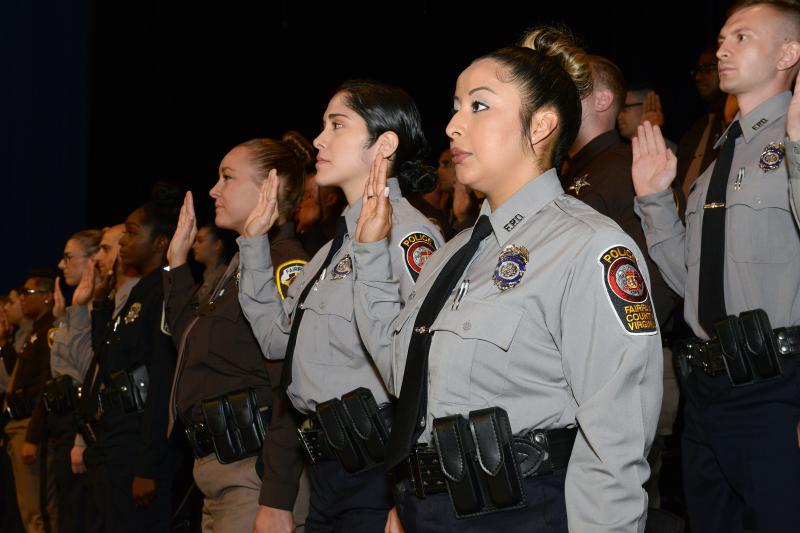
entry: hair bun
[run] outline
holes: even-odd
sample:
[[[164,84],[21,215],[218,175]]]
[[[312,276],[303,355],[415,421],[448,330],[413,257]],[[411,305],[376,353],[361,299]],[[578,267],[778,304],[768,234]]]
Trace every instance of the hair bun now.
[[[304,169],[310,166],[314,160],[314,147],[308,139],[297,131],[290,130],[283,135],[281,140],[292,152],[297,158],[301,165]]]
[[[436,169],[420,160],[405,161],[396,171],[395,173],[400,182],[405,184],[406,192],[412,193],[423,194],[433,191],[436,186],[438,175]]]
[[[183,192],[176,184],[169,182],[159,181],[152,186],[150,194],[151,202],[157,206],[170,208],[174,207],[178,207],[182,204],[183,196]]]
[[[519,45],[557,59],[563,68],[571,78],[576,87],[581,98],[585,97],[592,92],[592,74],[587,54],[576,44],[574,38],[568,30],[549,26],[543,26],[530,29],[520,42]]]

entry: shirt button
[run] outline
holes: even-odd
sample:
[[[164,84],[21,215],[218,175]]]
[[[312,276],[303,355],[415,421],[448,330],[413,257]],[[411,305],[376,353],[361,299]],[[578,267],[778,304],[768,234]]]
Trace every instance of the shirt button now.
[[[409,300],[414,299],[415,295],[415,291],[412,291],[409,295]]]
[[[319,305],[320,309],[325,309],[326,305],[327,304],[323,301],[322,303],[321,301]]]
[[[462,324],[462,328],[464,331],[468,331],[471,329],[472,325],[470,321],[467,321]]]
[[[760,197],[756,197],[755,199],[757,204],[761,204],[762,202],[761,198]]]

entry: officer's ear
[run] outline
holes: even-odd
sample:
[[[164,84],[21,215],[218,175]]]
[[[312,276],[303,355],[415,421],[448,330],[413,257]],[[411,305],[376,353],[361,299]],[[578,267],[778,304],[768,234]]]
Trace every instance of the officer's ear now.
[[[557,128],[559,121],[558,115],[551,108],[546,108],[535,111],[531,120],[530,137],[531,146],[535,147],[550,137]]]
[[[597,87],[584,101],[591,99],[594,110],[597,113],[601,113],[607,111],[612,105],[614,101],[614,95],[608,88]]]
[[[171,239],[165,235],[161,235],[156,238],[155,243],[155,249],[160,253],[166,253]]]
[[[382,153],[385,158],[390,159],[393,157],[399,145],[399,138],[395,132],[391,131],[386,131],[377,138],[374,144],[378,151]]]
[[[800,42],[796,41],[789,41],[782,44],[781,51],[777,65],[778,70],[784,71],[785,70],[789,70],[795,67],[800,61]]]

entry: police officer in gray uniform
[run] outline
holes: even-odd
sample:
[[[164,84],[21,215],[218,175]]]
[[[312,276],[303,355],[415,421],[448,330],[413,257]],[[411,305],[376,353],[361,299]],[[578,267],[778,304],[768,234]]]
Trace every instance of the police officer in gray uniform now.
[[[666,150],[660,131],[645,123],[634,143],[633,179],[637,194],[636,209],[642,220],[650,253],[669,284],[685,298],[685,317],[697,337],[687,342],[681,357],[685,370],[695,367],[688,378],[683,441],[684,484],[690,524],[693,531],[730,532],[751,529],[775,531],[795,530],[800,519],[796,496],[800,488],[800,454],[796,429],[800,415],[796,355],[800,355],[800,227],[791,212],[797,212],[797,198],[791,196],[787,168],[796,184],[800,162],[800,98],[788,92],[800,66],[800,4],[788,1],[770,2],[751,1],[735,6],[720,33],[718,54],[721,89],[736,96],[741,110],[718,143],[718,159],[693,183],[688,197],[685,228],[678,218],[668,185],[675,176],[675,157]]]
[[[654,434],[661,400],[662,358],[657,322],[647,284],[647,268],[635,243],[613,221],[564,193],[556,172],[580,125],[580,92],[591,89],[591,76],[583,54],[562,32],[544,27],[527,35],[523,45],[502,49],[474,61],[458,78],[454,101],[455,113],[447,128],[458,180],[487,195],[476,226],[459,234],[428,260],[411,296],[400,295],[390,267],[387,236],[391,207],[373,196],[383,188],[383,177],[378,172],[368,187],[354,251],[356,275],[356,317],[368,347],[392,393],[399,396],[386,462],[395,481],[396,512],[390,514],[386,531],[399,531],[398,518],[406,532],[482,531],[643,531],[648,498],[642,487],[649,474],[646,455]],[[522,118],[525,134],[520,136],[520,104],[529,110]]]
[[[418,112],[412,99],[400,89],[376,82],[354,81],[343,84],[331,100],[323,117],[323,130],[313,143],[318,150],[316,181],[322,186],[341,186],[349,203],[340,219],[334,240],[320,249],[294,281],[282,303],[273,280],[268,241],[265,235],[277,198],[265,188],[239,242],[241,262],[240,302],[266,357],[285,360],[283,381],[293,405],[307,418],[302,427],[302,444],[310,462],[311,500],[305,531],[379,532],[392,505],[388,484],[381,465],[383,444],[391,418],[390,399],[383,382],[362,342],[366,342],[354,319],[352,246],[362,202],[361,196],[373,162],[389,160],[395,177],[389,180],[387,196],[394,209],[394,226],[391,236],[391,265],[401,294],[408,295],[425,260],[444,241],[434,225],[401,197],[400,180],[404,180],[411,190],[433,185],[435,175],[420,165],[427,147]],[[357,417],[356,407],[377,433],[357,431],[352,419]]]

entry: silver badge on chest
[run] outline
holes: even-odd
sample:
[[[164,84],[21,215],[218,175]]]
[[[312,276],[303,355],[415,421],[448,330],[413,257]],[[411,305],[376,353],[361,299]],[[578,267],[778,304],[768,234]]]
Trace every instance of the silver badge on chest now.
[[[759,160],[759,166],[763,172],[768,172],[777,169],[781,164],[785,155],[785,148],[783,143],[773,142],[767,145],[764,149]]]
[[[331,275],[331,279],[335,280],[339,280],[344,278],[352,272],[352,261],[349,254],[343,257],[336,265],[333,270]]]
[[[509,245],[504,248],[500,254],[493,278],[493,282],[501,291],[505,291],[518,285],[522,278],[526,270],[529,259],[529,254],[528,250],[525,246]]]

